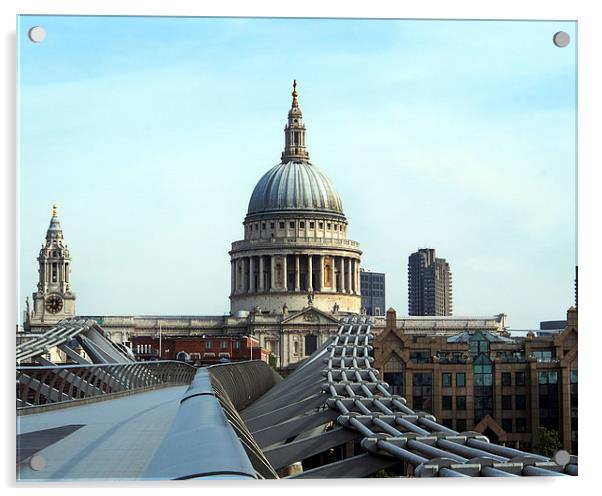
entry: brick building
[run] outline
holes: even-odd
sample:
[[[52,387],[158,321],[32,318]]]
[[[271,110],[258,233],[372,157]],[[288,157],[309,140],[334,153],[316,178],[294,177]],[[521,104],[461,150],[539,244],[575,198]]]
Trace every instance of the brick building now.
[[[220,362],[225,360],[234,361],[254,360],[259,359],[269,363],[269,352],[260,347],[257,339],[249,336],[199,336],[163,337],[160,341],[158,337],[146,336],[134,336],[132,342],[132,349],[136,357],[140,360],[181,360],[190,361],[200,365],[206,365]]]
[[[397,326],[395,310],[391,309],[387,312],[387,322],[385,328],[374,340],[375,365],[392,388],[393,392],[406,398],[410,409],[432,413],[445,425],[458,431],[476,431],[488,436],[490,440],[510,446],[529,450],[536,442],[538,427],[544,427],[557,431],[562,447],[577,455],[577,310],[571,306],[567,313],[567,326],[563,331],[551,336],[537,336],[532,332],[523,337],[512,336],[507,332],[493,332],[489,330],[467,330],[451,336],[406,334]]]

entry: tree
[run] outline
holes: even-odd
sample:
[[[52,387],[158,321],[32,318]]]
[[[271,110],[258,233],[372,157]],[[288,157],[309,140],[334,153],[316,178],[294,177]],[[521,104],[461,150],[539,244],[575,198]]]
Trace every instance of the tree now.
[[[543,427],[538,428],[537,440],[533,447],[534,452],[551,458],[561,447],[559,439],[558,431]]]

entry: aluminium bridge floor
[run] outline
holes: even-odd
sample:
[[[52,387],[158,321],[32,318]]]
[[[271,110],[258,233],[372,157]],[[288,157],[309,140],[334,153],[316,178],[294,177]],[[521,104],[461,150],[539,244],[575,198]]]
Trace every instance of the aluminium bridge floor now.
[[[179,401],[189,386],[175,386],[119,398],[17,417],[17,449],[28,457],[33,453],[42,457],[46,465],[40,470],[32,470],[27,457],[21,456],[23,461],[17,465],[17,481],[75,480],[139,480],[142,472],[168,431],[179,408]],[[31,445],[33,439],[37,444]]]

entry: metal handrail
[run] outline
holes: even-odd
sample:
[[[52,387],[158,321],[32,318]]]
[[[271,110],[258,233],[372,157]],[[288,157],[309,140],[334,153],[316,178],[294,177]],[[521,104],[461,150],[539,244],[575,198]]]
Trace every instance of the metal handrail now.
[[[104,364],[40,366],[22,366],[16,368],[16,396],[18,410],[29,407],[75,400],[97,396],[104,396],[124,391],[129,391],[161,385],[186,385],[191,383],[197,368],[183,362],[175,361],[148,361],[139,362]]]

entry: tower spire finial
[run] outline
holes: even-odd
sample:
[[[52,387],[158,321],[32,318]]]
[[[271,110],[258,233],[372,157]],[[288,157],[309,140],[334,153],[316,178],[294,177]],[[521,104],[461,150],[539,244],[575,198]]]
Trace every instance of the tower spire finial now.
[[[57,204],[53,204],[52,207],[52,217],[57,217],[57,206],[58,208]]]
[[[296,78],[293,83],[293,88],[292,97],[293,95],[292,107],[297,108],[298,108],[298,98],[297,100],[298,94],[296,90],[297,85]]]
[[[293,80],[293,87],[292,98],[293,96],[292,106],[288,113],[288,122],[285,128],[285,147],[281,157],[282,162],[291,162],[309,161],[309,156],[305,144],[305,127],[303,123],[301,110],[298,105],[297,79]]]

